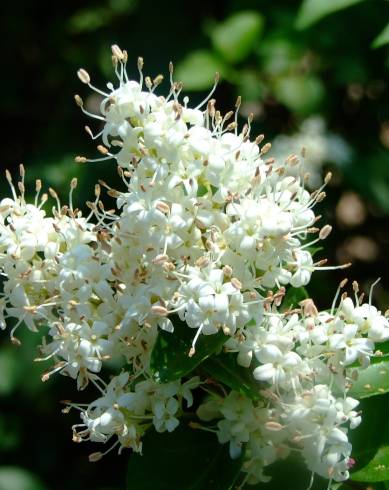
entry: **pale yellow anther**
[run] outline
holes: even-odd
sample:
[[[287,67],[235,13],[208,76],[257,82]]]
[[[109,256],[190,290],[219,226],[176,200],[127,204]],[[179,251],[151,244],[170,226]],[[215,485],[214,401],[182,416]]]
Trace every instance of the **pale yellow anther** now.
[[[81,68],[77,71],[77,75],[81,82],[85,84],[89,84],[90,82],[90,77],[88,73],[85,69]]]

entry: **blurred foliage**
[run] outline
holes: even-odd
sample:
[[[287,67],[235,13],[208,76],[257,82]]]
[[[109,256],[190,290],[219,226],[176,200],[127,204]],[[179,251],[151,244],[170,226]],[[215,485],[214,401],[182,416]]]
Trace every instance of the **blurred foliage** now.
[[[21,160],[25,163],[31,190],[37,177],[58,190],[63,199],[67,198],[69,179],[78,176],[77,205],[92,197],[96,175],[114,185],[119,180],[111,162],[93,167],[73,163],[74,154],[94,155],[95,149],[81,129],[87,122],[72,103],[72,94],[80,91],[89,110],[96,110],[100,98],[86,93],[74,74],[81,65],[93,76],[95,85],[102,86],[112,78],[110,44],[117,43],[128,50],[130,76],[137,76],[136,59],[140,54],[145,59],[147,75],[166,74],[169,60],[175,62],[177,79],[181,79],[193,102],[200,101],[213,83],[216,70],[222,75],[216,95],[221,111],[230,111],[236,95],[242,95],[241,120],[254,112],[253,134],[264,133],[272,141],[277,134],[295,134],[308,117],[321,116],[330,132],[343,140],[351,149],[349,162],[337,167],[328,155],[323,164],[335,174],[327,198],[319,207],[324,220],[333,223],[335,230],[324,245],[329,262],[355,261],[351,274],[366,289],[377,276],[383,277],[375,292],[376,300],[382,309],[389,304],[388,254],[384,253],[389,245],[389,91],[388,84],[389,60],[389,2],[384,0],[275,0],[271,2],[248,0],[197,2],[134,0],[69,0],[65,2],[34,2],[30,0],[3,3],[1,20],[3,69],[1,106],[3,125],[2,159],[4,168],[16,169]],[[71,440],[70,426],[78,421],[78,413],[61,414],[59,401],[64,397],[82,402],[93,397],[92,393],[77,393],[69,380],[60,376],[43,386],[39,378],[45,367],[33,361],[40,338],[26,331],[19,349],[11,344],[5,332],[0,339],[0,490],[121,490],[125,488],[127,455],[118,456],[112,453],[94,466],[87,461],[87,455],[96,449],[92,444],[75,445]],[[386,417],[388,398],[386,394],[364,399],[362,405],[367,417],[354,436],[356,468],[360,473],[367,472],[377,444],[383,445],[375,457],[380,464],[384,456],[387,465],[387,441],[381,426]],[[330,303],[338,282],[345,273],[316,273],[309,291],[322,308]],[[288,487],[291,476],[282,465],[272,470],[276,479],[272,488]],[[368,488],[364,483],[350,483],[342,487],[347,490]],[[372,488],[376,490],[389,488],[381,479]],[[1,181],[2,196],[9,191]],[[304,475],[302,488],[308,486]],[[218,366],[207,366],[213,372]]]

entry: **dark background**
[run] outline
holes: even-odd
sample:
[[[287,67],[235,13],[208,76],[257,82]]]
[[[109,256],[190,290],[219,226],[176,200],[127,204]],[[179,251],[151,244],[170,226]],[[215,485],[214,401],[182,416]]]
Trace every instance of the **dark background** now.
[[[384,310],[389,304],[388,250],[389,236],[389,91],[388,87],[389,53],[387,45],[373,49],[372,43],[389,20],[389,4],[386,0],[364,1],[305,26],[301,16],[301,2],[288,0],[258,1],[237,0],[205,2],[131,0],[44,2],[15,0],[2,3],[1,32],[3,41],[0,46],[2,66],[0,107],[2,119],[2,166],[16,172],[19,162],[25,164],[32,194],[35,178],[41,178],[46,186],[53,186],[65,200],[70,179],[77,175],[79,182],[76,199],[79,206],[93,195],[94,182],[99,177],[115,183],[116,171],[111,161],[90,166],[74,164],[73,157],[78,154],[97,155],[94,146],[82,128],[88,122],[74,104],[73,94],[80,93],[90,108],[95,108],[98,100],[88,92],[75,75],[80,66],[87,69],[96,85],[102,87],[113,78],[110,45],[116,43],[129,52],[129,75],[137,77],[136,60],[139,55],[144,57],[146,75],[167,74],[168,61],[174,61],[193,102],[201,99],[213,81],[205,74],[220,70],[222,78],[217,94],[218,105],[224,111],[232,109],[237,93],[243,96],[242,114],[255,113],[254,134],[265,133],[270,142],[279,134],[295,134],[306,118],[319,115],[325,123],[327,133],[341,137],[350,151],[347,163],[337,162],[330,148],[323,160],[323,171],[330,168],[334,175],[327,198],[318,211],[335,228],[319,255],[333,264],[352,261],[353,265],[346,276],[358,280],[365,289],[378,277],[382,278],[375,291],[375,302]],[[76,393],[72,382],[60,376],[44,385],[40,381],[41,365],[32,364],[39,338],[27,332],[19,349],[11,345],[6,332],[0,335],[0,490],[118,490],[124,488],[126,456],[111,454],[100,463],[88,464],[87,455],[99,447],[72,444],[70,426],[78,421],[78,414],[61,415],[60,399],[92,400],[95,393]],[[254,39],[248,40],[243,36],[231,50],[220,48],[215,38],[229,18],[244,11],[258,23]],[[346,271],[316,272],[309,291],[320,307],[327,307]],[[0,185],[3,197],[8,193],[4,178]],[[164,81],[160,93],[168,89]]]

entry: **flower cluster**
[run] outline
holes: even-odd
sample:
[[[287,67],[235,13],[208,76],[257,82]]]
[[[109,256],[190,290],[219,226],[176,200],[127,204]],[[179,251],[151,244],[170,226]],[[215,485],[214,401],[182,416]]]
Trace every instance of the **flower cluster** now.
[[[244,441],[257,448],[250,455],[247,467],[249,482],[261,480],[261,470],[279,455],[293,448],[300,451],[309,469],[314,473],[338,481],[348,478],[348,470],[351,465],[351,445],[348,441],[347,427],[356,428],[362,420],[360,414],[354,410],[358,405],[358,401],[344,394],[352,386],[353,364],[367,365],[375,352],[375,344],[389,339],[389,321],[369,303],[362,303],[357,296],[358,286],[354,283],[355,301],[344,294],[337,308],[334,303],[330,311],[318,312],[311,299],[302,300],[300,312],[289,311],[284,313],[270,312],[259,325],[245,326],[232,338],[226,342],[226,349],[238,353],[238,364],[253,370],[253,377],[262,383],[261,393],[266,403],[256,407],[246,399],[235,404],[235,412],[231,415],[228,398],[220,401],[220,411],[226,419],[218,424],[219,440],[230,441],[232,452]],[[250,412],[250,418],[240,416],[241,410]],[[255,425],[243,424],[245,419],[256,421]],[[205,408],[200,408],[199,416]],[[270,460],[268,455],[274,453]]]
[[[266,480],[263,468],[294,449],[301,451],[310,471],[338,481],[347,478],[351,449],[347,436],[347,424],[352,428],[360,423],[355,400],[344,395],[351,383],[349,366],[358,361],[365,367],[374,353],[375,343],[389,339],[389,322],[372,306],[343,296],[338,307],[336,298],[330,312],[318,312],[310,299],[284,312],[282,303],[287,287],[307,286],[314,270],[328,268],[324,260],[314,261],[310,247],[331,232],[329,224],[317,229],[313,206],[324,198],[328,174],[322,187],[311,193],[306,190],[303,177],[290,175],[288,168],[298,165],[295,155],[290,155],[282,167],[266,155],[270,148],[261,135],[250,141],[251,118],[238,130],[239,97],[234,110],[223,116],[216,108],[213,92],[195,108],[191,108],[187,97],[181,98],[182,85],[173,80],[173,68],[170,64],[170,91],[166,97],[155,94],[164,77],[143,77],[143,59],[138,60],[140,82],[129,80],[126,71],[127,53],[113,45],[113,59],[119,86],[107,85],[107,93],[94,87],[86,70],[78,70],[79,79],[102,96],[99,115],[88,113],[80,96],[74,98],[84,112],[101,122],[101,131],[95,135],[88,126],[85,131],[94,139],[101,137],[100,159],[75,158],[79,163],[114,159],[125,189],[117,191],[101,180],[95,188],[95,201],[86,203],[91,213],[86,216],[73,207],[72,194],[78,183],[72,179],[68,204],[62,206],[54,190],[48,190],[55,203],[49,218],[44,210],[49,196],[41,193],[41,182],[37,180],[35,203],[26,203],[23,166],[16,186],[7,172],[13,197],[1,200],[0,266],[5,280],[0,301],[0,326],[8,319],[12,324],[11,339],[17,344],[16,330],[23,322],[32,331],[45,330],[40,360],[54,359],[54,366],[42,376],[45,381],[56,371],[76,379],[79,390],[93,382],[101,396],[87,406],[69,402],[66,411],[73,407],[80,410],[82,423],[74,426],[74,441],[91,440],[125,448],[141,451],[143,433],[152,425],[159,432],[175,430],[184,409],[193,405],[192,391],[204,385],[198,376],[167,383],[156,383],[150,364],[152,350],[161,329],[174,335],[175,315],[191,329],[192,341],[188,356],[194,356],[199,338],[223,332],[226,337],[225,350],[237,353],[238,363],[251,370],[258,383],[258,402],[232,391],[224,397],[214,394],[199,407],[198,416],[205,422],[219,417],[215,431],[221,443],[229,442],[231,458],[239,455],[243,443],[247,446],[244,469],[249,483]],[[122,368],[107,384],[104,380],[104,367],[113,359]],[[116,210],[107,210],[100,199],[102,186],[116,202]],[[91,460],[98,460],[103,453],[92,453]]]
[[[352,151],[348,144],[341,136],[329,132],[326,127],[325,122],[319,115],[312,116],[303,121],[297,131],[290,135],[283,134],[276,136],[272,143],[272,155],[280,166],[287,159],[291,152],[301,153],[304,158],[303,165],[293,166],[288,168],[289,175],[296,175],[302,172],[308,172],[307,183],[310,188],[318,186],[322,181],[322,169],[325,164],[332,163],[338,166],[345,166],[350,162]]]

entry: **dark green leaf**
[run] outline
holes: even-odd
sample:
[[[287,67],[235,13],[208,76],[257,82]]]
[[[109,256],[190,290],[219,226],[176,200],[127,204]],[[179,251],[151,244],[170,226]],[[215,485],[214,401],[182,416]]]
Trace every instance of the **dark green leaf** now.
[[[384,342],[379,344],[376,344],[376,353],[377,351],[381,354],[371,358],[371,363],[374,364],[382,362],[389,362],[389,341]]]
[[[372,44],[373,49],[374,48],[378,48],[389,43],[389,23],[388,23],[378,36],[375,39]]]
[[[255,46],[259,37],[262,32],[264,23],[263,17],[257,11],[241,11],[232,15],[213,29],[211,33],[212,42],[216,50],[222,55],[224,59],[231,63],[236,63],[242,61],[252,50]]]
[[[355,465],[352,470],[356,472],[368,464],[374,456],[378,449],[385,441],[385,425],[382,421],[386,419],[387,405],[389,398],[389,394],[382,397],[374,397],[363,399],[357,409],[362,411],[362,423],[356,429],[349,431],[349,438],[352,445],[352,456],[355,461]]]
[[[299,302],[309,297],[307,290],[303,287],[298,288],[294,288],[290,286],[287,290],[282,302],[281,307],[282,311],[284,311],[298,307]]]
[[[298,13],[296,23],[296,27],[299,29],[305,29],[311,26],[323,18],[331,14],[361,2],[364,0],[303,0]]]
[[[389,392],[389,363],[385,362],[380,362],[370,365],[367,369],[358,368],[358,378],[350,391],[350,396],[360,399],[384,394]]]
[[[377,482],[382,481],[389,480],[389,445],[386,445],[379,448],[379,449],[373,458],[365,467],[358,471],[352,474],[352,479],[356,481],[369,482]]]
[[[260,484],[254,486],[248,485],[243,488],[246,490],[304,490],[309,488],[311,474],[307,468],[301,457],[292,454],[285,460],[280,460],[265,468],[264,474],[271,477],[270,482],[258,483]],[[316,475],[312,489],[316,490],[328,490],[328,481]]]
[[[237,356],[233,353],[222,353],[216,356],[213,356],[207,359],[202,366],[209,375],[216,380],[223,383],[233,390],[254,400],[259,400],[261,397],[259,391],[261,387],[261,384],[253,378],[252,369],[245,368],[237,364]]]
[[[196,330],[188,327],[186,323],[181,321],[176,316],[173,321],[175,331],[172,333],[160,331],[151,356],[151,368],[154,378],[159,382],[166,383],[180,378],[188,374],[201,363],[212,354],[220,349],[227,339],[222,331],[212,335],[200,335],[196,343],[196,353],[190,358],[189,353]]]
[[[232,460],[229,456],[228,445],[220,445],[215,434],[200,430],[196,430],[181,426],[172,433],[157,434],[154,430],[147,433],[143,441],[143,455],[132,454],[129,459],[127,486],[127,490],[171,490],[175,489],[196,490],[226,490],[230,489],[238,477],[242,463],[241,459]]]

